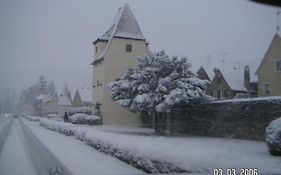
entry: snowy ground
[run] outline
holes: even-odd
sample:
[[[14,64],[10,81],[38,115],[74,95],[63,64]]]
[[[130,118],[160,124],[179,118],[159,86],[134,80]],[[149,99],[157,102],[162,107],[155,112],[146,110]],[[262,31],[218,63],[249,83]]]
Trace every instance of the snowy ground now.
[[[235,139],[212,138],[204,137],[167,137],[145,136],[141,135],[124,133],[123,131],[131,131],[131,129],[121,129],[120,127],[121,132],[118,132],[118,127],[111,129],[99,127],[93,127],[77,125],[64,125],[64,123],[56,122],[55,123],[49,122],[56,127],[60,127],[68,129],[75,133],[93,142],[102,142],[106,145],[110,145],[114,148],[125,151],[128,151],[148,158],[165,162],[170,162],[188,171],[199,173],[209,173],[213,172],[214,168],[222,168],[226,170],[228,168],[236,168],[238,171],[242,168],[257,168],[259,174],[280,174],[281,170],[281,158],[272,156],[269,153],[265,142],[250,141]]]
[[[7,119],[4,120],[0,119],[0,131],[2,132],[9,122],[7,121],[12,121],[2,150],[0,154],[0,174],[3,175],[37,175],[35,174],[49,175],[50,170],[55,170],[56,167],[62,167],[65,175],[77,174],[82,175],[91,175],[95,174],[100,175],[116,175],[136,174],[134,175],[146,174],[141,171],[117,159],[105,154],[101,153],[79,141],[73,138],[69,137],[47,130],[44,128],[39,126],[38,122],[20,121],[20,119],[13,119],[15,120]]]
[[[111,145],[115,148],[137,154],[144,157],[165,162],[170,162],[194,174],[212,174],[214,168],[238,168],[258,168],[258,174],[280,174],[281,170],[281,158],[272,156],[268,153],[266,143],[262,142],[233,139],[210,138],[204,137],[159,137],[149,135],[152,131],[148,129],[139,129],[107,126],[88,126],[68,124],[44,119],[52,124],[75,131],[79,135],[94,141],[98,140]],[[11,122],[12,123],[0,154],[0,174],[5,175],[24,174],[29,175],[38,174],[39,167],[50,167],[54,163],[69,170],[69,174],[90,175],[94,174],[101,175],[138,175],[145,174],[144,172],[107,154],[102,153],[76,139],[47,129],[39,125],[39,122],[30,121],[25,119],[0,119],[0,135],[4,129]],[[36,162],[40,161],[39,166]]]

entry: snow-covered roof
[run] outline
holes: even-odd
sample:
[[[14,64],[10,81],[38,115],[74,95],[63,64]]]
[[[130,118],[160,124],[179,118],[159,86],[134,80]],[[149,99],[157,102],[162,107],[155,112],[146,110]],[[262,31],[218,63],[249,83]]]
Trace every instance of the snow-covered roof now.
[[[201,69],[203,69],[206,73],[208,76],[211,82],[213,78],[214,78],[215,74],[213,70],[213,69],[201,66],[200,66],[198,70],[195,72],[197,72]]]
[[[50,102],[52,99],[56,94],[57,93],[51,93],[47,95],[46,95],[44,99],[41,101],[44,103]]]
[[[123,8],[119,8],[115,18],[111,27],[106,31],[107,32],[98,39],[105,40],[110,40],[110,36],[112,35],[115,37],[129,38],[132,39],[145,40],[145,39],[135,18],[128,4],[126,3]]]
[[[89,87],[83,87],[79,89],[80,95],[82,102],[91,102],[92,101],[91,96],[92,96],[91,92],[91,88]]]
[[[227,70],[221,69],[223,70],[220,70],[227,83],[230,87],[232,90],[241,91],[247,91],[246,87],[244,85],[244,76],[243,72],[236,70]]]
[[[59,100],[58,104],[61,105],[72,105],[72,102],[69,89],[68,88],[66,83],[65,83],[61,93],[59,96]]]
[[[94,42],[101,40],[105,40],[108,41],[107,45],[103,52],[96,58],[99,59],[103,57],[107,51],[110,45],[113,38],[115,37],[120,38],[124,38],[140,40],[145,40],[145,39],[135,18],[127,2],[122,8],[119,8],[112,25],[110,26],[109,30],[106,31],[104,35],[103,35]]]

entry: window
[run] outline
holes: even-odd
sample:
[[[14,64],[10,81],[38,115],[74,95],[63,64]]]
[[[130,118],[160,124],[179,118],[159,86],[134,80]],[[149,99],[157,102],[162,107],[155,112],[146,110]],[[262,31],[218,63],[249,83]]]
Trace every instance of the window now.
[[[98,51],[98,47],[96,45],[95,49],[95,53],[99,52]]]
[[[264,95],[269,95],[271,92],[271,83],[270,82],[266,82],[265,84],[264,82]]]
[[[130,44],[126,44],[126,52],[132,52],[132,45]]]
[[[218,75],[217,78],[217,84],[221,84],[222,83],[222,79],[221,75]]]
[[[281,71],[281,60],[277,60],[276,63],[276,71]]]

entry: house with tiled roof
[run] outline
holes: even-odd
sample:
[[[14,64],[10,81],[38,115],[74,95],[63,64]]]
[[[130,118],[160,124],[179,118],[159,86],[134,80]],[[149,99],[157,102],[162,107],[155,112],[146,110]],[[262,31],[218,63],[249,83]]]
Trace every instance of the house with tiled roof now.
[[[120,79],[128,65],[135,66],[137,63],[137,57],[146,55],[148,52],[147,42],[135,18],[129,5],[125,4],[122,8],[119,8],[113,22],[107,31],[93,42],[94,48],[94,59],[92,63],[93,69],[92,99],[93,109],[99,109],[103,123],[105,124],[124,125],[137,126],[141,124],[139,117],[135,114],[117,104],[111,100],[111,95],[109,89],[106,87],[108,83]]]

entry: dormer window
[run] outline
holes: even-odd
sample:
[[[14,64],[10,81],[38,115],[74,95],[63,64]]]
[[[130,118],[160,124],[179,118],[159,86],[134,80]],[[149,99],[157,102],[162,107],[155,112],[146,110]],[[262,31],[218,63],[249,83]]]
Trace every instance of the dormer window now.
[[[96,45],[95,49],[95,53],[99,52],[98,51],[98,47]]]
[[[281,71],[281,60],[277,60],[276,63],[276,71]]]
[[[132,45],[130,44],[126,44],[126,52],[132,52]]]

